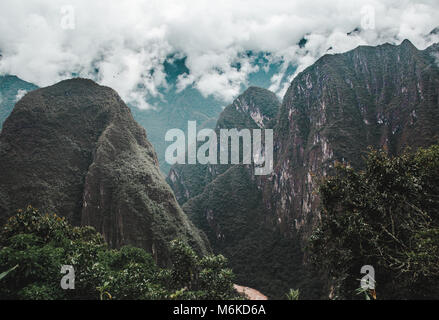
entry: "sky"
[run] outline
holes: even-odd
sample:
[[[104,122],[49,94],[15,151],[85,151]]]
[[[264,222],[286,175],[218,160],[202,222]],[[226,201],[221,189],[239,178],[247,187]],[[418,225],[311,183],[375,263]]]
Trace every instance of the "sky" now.
[[[239,94],[243,84],[247,84],[249,74],[256,71],[258,67],[251,63],[245,52],[271,52],[270,59],[284,61],[284,68],[271,79],[272,83],[270,89],[281,95],[287,90],[278,83],[288,64],[296,66],[299,73],[326,53],[334,54],[350,50],[360,45],[397,44],[407,38],[421,50],[439,40],[439,35],[429,35],[430,31],[439,26],[439,1],[364,0],[309,0],[305,1],[285,0],[235,0],[231,1],[193,0],[132,0],[128,1],[112,0],[70,0],[65,1],[43,0],[0,0],[0,74],[12,74],[40,86],[46,86],[76,75],[93,79],[99,83],[114,88],[126,102],[144,109],[150,108],[144,97],[156,97],[160,95],[159,88],[167,88],[166,78],[162,63],[171,56],[187,57],[186,64],[191,73],[179,76],[178,90],[192,84],[205,96],[212,95],[228,103]],[[303,37],[308,41],[304,47],[297,45]],[[234,67],[239,61],[241,68]]]

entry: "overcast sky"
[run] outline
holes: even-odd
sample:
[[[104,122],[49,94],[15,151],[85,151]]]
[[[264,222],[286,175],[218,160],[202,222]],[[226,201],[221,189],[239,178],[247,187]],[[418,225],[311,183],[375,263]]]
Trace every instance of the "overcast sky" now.
[[[239,93],[241,83],[245,84],[249,73],[256,70],[239,54],[246,50],[267,51],[296,65],[300,71],[327,52],[328,48],[332,47],[331,53],[344,52],[362,44],[378,45],[387,42],[398,44],[406,37],[421,49],[439,40],[438,36],[427,36],[431,30],[439,25],[439,0],[417,1],[308,0],[304,1],[284,0],[245,1],[181,0],[172,1],[138,0],[125,1],[95,0],[56,1],[52,0],[0,0],[0,51],[3,57],[0,61],[0,74],[12,74],[41,86],[49,85],[69,77],[72,72],[94,79],[117,90],[127,102],[136,103],[139,107],[148,108],[141,95],[158,95],[157,88],[166,84],[161,63],[171,54],[176,53],[186,56],[190,75],[180,78],[179,88],[193,83],[204,95],[212,94],[229,102]],[[304,35],[308,41],[305,48],[299,48],[297,44]],[[230,66],[238,60],[243,67],[238,71]],[[358,27],[362,30],[348,36],[346,33]],[[274,76],[272,90],[280,90]],[[141,92],[135,90],[140,83],[147,88]],[[151,75],[151,68],[156,71]]]

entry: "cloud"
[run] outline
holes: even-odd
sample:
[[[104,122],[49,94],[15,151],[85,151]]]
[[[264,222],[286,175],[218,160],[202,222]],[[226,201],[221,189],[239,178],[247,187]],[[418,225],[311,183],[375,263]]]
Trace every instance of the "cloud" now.
[[[19,89],[17,92],[16,96],[15,97],[15,102],[18,102],[21,98],[25,97],[24,96],[27,92],[27,90]]]
[[[285,62],[279,74],[273,76],[271,89],[282,94],[287,87],[280,82],[289,63],[296,65],[298,73],[326,53],[336,53],[350,50],[361,44],[377,45],[385,42],[398,43],[407,38],[421,49],[438,40],[437,35],[425,36],[436,26],[439,13],[439,4],[436,0],[415,1],[401,0],[372,1],[310,0],[306,1],[278,0],[211,1],[203,0],[183,1],[133,0],[124,2],[113,0],[77,0],[73,1],[33,0],[1,0],[0,5],[0,74],[12,74],[43,87],[76,75],[94,79],[117,90],[125,100],[142,108],[152,108],[145,101],[146,97],[160,97],[159,88],[167,86],[163,63],[171,54],[177,53],[187,57],[186,62],[190,74],[180,76],[178,86],[180,90],[189,85],[194,85],[204,96],[213,95],[228,102],[238,94],[242,85],[247,83],[249,74],[257,69],[245,52],[271,52],[274,59],[279,59]],[[305,36],[307,42],[305,47],[299,47],[298,43]],[[346,34],[357,28],[357,32]],[[233,67],[239,62],[240,68]]]

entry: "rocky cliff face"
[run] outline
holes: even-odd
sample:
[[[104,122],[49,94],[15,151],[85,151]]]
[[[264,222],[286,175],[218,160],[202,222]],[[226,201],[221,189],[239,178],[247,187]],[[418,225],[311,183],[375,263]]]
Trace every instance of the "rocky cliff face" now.
[[[224,109],[220,115],[215,127],[219,145],[219,133],[220,129],[265,129],[272,128],[280,105],[279,101],[274,93],[266,89],[255,87],[250,87],[244,93],[237,97],[233,103]],[[202,192],[207,184],[211,182],[219,175],[223,173],[232,166],[219,164],[215,165],[185,165],[174,165],[168,174],[167,181],[171,186],[179,203],[183,205],[186,201]]]
[[[260,176],[255,176],[253,165],[198,165],[181,165],[173,166],[168,177],[168,182],[172,187],[183,208],[195,225],[205,232],[214,251],[226,255],[237,278],[237,282],[254,287],[273,298],[283,298],[288,289],[297,286],[303,275],[301,269],[302,255],[297,240],[283,236],[277,226],[272,220],[273,216],[264,209]],[[251,87],[241,95],[221,113],[216,126],[217,133],[221,129],[271,129],[281,104],[272,92],[261,88]],[[295,266],[294,272],[290,269]]]
[[[184,239],[200,252],[205,252],[206,246],[199,233],[189,221],[178,205],[172,191],[161,176],[155,152],[146,137],[145,130],[135,122],[129,109],[114,90],[100,86],[90,80],[71,79],[47,88],[36,90],[24,96],[16,105],[10,116],[5,122],[0,138],[0,218],[4,219],[14,213],[16,209],[29,205],[64,216],[75,225],[91,225],[104,235],[107,242],[113,247],[130,244],[148,249],[162,264],[168,261],[167,242],[177,237]]]
[[[355,167],[361,167],[363,162],[362,156],[369,146],[385,148],[391,154],[397,154],[407,147],[427,146],[439,141],[439,71],[437,61],[437,45],[422,51],[416,49],[407,39],[398,46],[387,44],[376,47],[362,46],[344,54],[326,55],[294,79],[285,96],[277,120],[275,136],[275,166],[273,175],[267,178],[264,184],[264,202],[267,209],[274,214],[285,233],[293,233],[299,231],[306,235],[319,218],[318,209],[318,197],[316,190],[319,178],[330,173],[336,161],[344,162]]]

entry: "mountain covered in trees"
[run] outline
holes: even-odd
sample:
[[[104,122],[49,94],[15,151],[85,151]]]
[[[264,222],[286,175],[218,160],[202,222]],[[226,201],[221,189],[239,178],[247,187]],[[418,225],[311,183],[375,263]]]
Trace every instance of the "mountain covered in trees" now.
[[[145,130],[134,120],[130,110],[115,91],[107,87],[100,86],[90,80],[73,79],[60,82],[55,85],[30,92],[21,99],[5,122],[0,137],[0,218],[3,223],[19,209],[31,205],[45,212],[54,212],[66,218],[68,222],[76,226],[83,225],[92,226],[101,233],[110,247],[117,248],[129,244],[146,249],[161,264],[167,264],[169,260],[169,241],[179,238],[187,242],[200,254],[206,253],[209,247],[203,236],[192,224],[179,206],[170,188],[166,183],[159,169],[156,155],[152,146],[146,137]]]
[[[406,40],[399,45],[361,46],[344,54],[326,55],[298,75],[292,82],[270,126],[274,129],[274,169],[273,174],[256,178],[237,165],[216,173],[211,165],[181,168],[177,165],[171,169],[168,180],[183,207],[195,224],[205,231],[212,243],[213,249],[224,253],[235,267],[238,279],[242,276],[248,279],[254,287],[269,294],[284,292],[286,285],[292,288],[299,288],[310,297],[321,295],[323,291],[314,290],[316,283],[308,279],[309,241],[314,229],[321,224],[322,204],[319,189],[325,178],[335,174],[337,163],[359,170],[365,169],[369,147],[382,149],[390,156],[400,155],[407,147],[418,148],[439,142],[439,68],[437,63],[438,45],[434,45],[424,50],[419,50]],[[260,258],[253,257],[252,269],[245,270],[240,264],[247,265],[246,248],[251,245]],[[278,242],[271,242],[263,236],[270,233],[258,232],[256,225],[272,231],[270,237],[278,237]],[[219,118],[237,118],[227,116],[232,108],[226,108]],[[270,281],[272,271],[276,279],[289,279],[277,282]],[[282,242],[286,246],[289,257],[282,253]],[[360,278],[360,268],[351,277]],[[239,128],[239,120],[229,125]],[[280,259],[272,259],[277,252],[281,255]],[[316,285],[321,289],[325,286],[321,283]],[[247,243],[241,239],[254,239]],[[306,270],[301,273],[304,261]],[[262,276],[251,277],[262,272]],[[322,274],[313,277],[318,280]],[[322,294],[328,295],[329,289]],[[288,268],[284,268],[286,259]]]
[[[257,288],[272,298],[285,298],[285,294],[289,289],[298,285],[305,275],[302,265],[302,255],[298,239],[284,237],[278,227],[270,221],[271,218],[263,203],[262,184],[263,180],[254,174],[254,165],[231,165],[224,164],[197,165],[176,165],[172,167],[167,180],[172,187],[180,204],[196,226],[205,232],[214,251],[223,253],[229,260],[238,282]],[[266,89],[250,87],[221,113],[216,126],[217,138],[221,129],[273,129],[280,104],[275,94]],[[302,290],[302,297],[316,297],[315,293]],[[292,265],[297,266],[293,273],[290,269]]]
[[[406,40],[399,45],[384,44],[376,47],[362,46],[346,53],[324,56],[294,79],[285,96],[279,112],[275,135],[275,163],[274,174],[266,179],[264,195],[264,204],[280,222],[286,233],[302,232],[306,236],[320,217],[318,211],[319,197],[316,191],[320,177],[330,174],[336,161],[347,163],[355,168],[361,168],[364,164],[363,158],[369,146],[385,149],[391,155],[398,155],[407,147],[417,148],[437,143],[439,139],[439,67],[435,56],[439,49],[438,45],[434,45],[424,50],[419,50]]]
[[[281,103],[274,93],[262,88],[250,87],[221,112],[215,126],[213,122],[222,106],[202,109],[201,104],[207,101],[192,86],[179,93],[173,89],[163,91],[167,106],[160,111],[131,111],[113,90],[84,79],[67,80],[47,88],[26,87],[25,82],[11,87],[7,108],[12,101],[20,100],[4,123],[0,138],[0,220],[4,225],[0,235],[0,267],[10,270],[0,293],[1,297],[62,299],[69,298],[213,299],[236,298],[231,282],[256,288],[271,298],[285,298],[288,291],[301,298],[399,298],[438,298],[438,178],[437,145],[439,138],[439,67],[437,63],[439,44],[420,51],[406,40],[399,45],[363,46],[342,54],[327,54],[295,77]],[[165,183],[154,149],[134,117],[159,139],[169,126],[175,129],[177,121],[185,128],[188,120],[196,120],[216,129],[274,129],[274,171],[266,176],[255,176],[253,165],[201,164],[172,166]],[[79,273],[82,280],[78,296],[67,296],[56,287],[47,286],[66,256],[73,262],[83,258]],[[376,290],[359,291],[360,267],[368,263],[376,268]],[[185,72],[184,60],[169,66],[170,83]],[[195,107],[188,104],[177,113],[174,107],[198,100]],[[28,270],[42,266],[46,272],[34,274]],[[211,250],[226,257],[207,255]],[[31,256],[24,265],[21,256]],[[226,258],[237,278],[227,267]],[[261,75],[261,87],[267,83]]]

